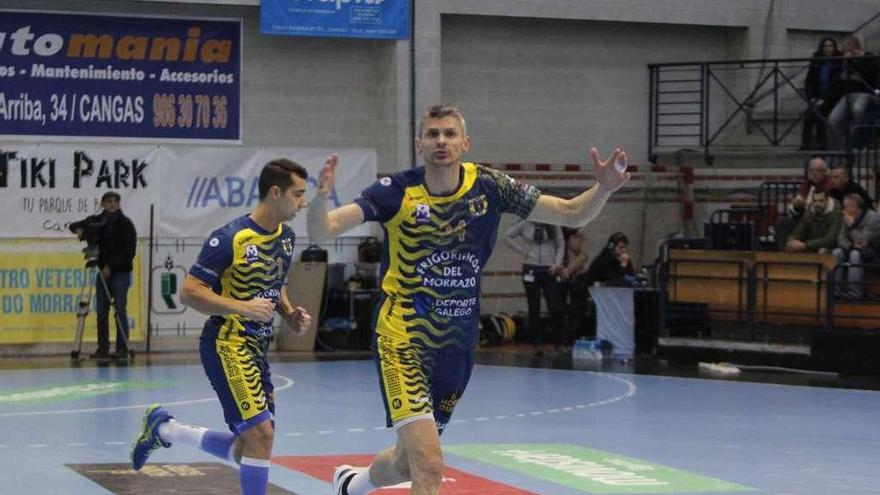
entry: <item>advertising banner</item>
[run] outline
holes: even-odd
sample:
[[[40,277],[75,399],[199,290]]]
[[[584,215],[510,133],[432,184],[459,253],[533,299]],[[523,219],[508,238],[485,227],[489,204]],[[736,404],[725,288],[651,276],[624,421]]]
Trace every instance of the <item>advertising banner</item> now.
[[[153,145],[78,145],[56,144],[37,145],[32,143],[10,144],[0,143],[0,207],[6,216],[0,224],[0,237],[72,237],[67,225],[101,211],[100,199],[104,192],[112,190],[120,193],[122,211],[132,219],[139,237],[146,237],[149,232],[149,207],[158,193],[159,166],[156,160],[159,148]]]
[[[250,212],[258,200],[258,177],[264,164],[276,158],[288,158],[304,166],[309,174],[307,193],[309,199],[313,198],[319,169],[332,151],[325,149],[295,148],[241,148],[237,149],[162,147],[157,159],[162,175],[162,184],[158,202],[159,208],[157,235],[172,237],[193,237],[206,238],[215,229],[239,216]],[[335,188],[329,200],[328,209],[352,202],[376,177],[376,154],[371,150],[340,150]],[[307,236],[305,208],[290,223],[299,239]],[[367,226],[360,226],[347,235],[367,235]]]
[[[85,261],[78,243],[54,243],[50,246],[42,245],[30,247],[17,245],[15,241],[0,242],[0,295],[0,344],[51,342],[73,342],[77,325],[77,309],[81,299],[90,301],[89,313],[85,318],[84,342],[95,342],[96,330],[94,272],[85,268]],[[140,255],[136,256],[128,298],[127,309],[130,328],[130,341],[142,341],[145,337],[145,323],[143,319],[145,303]],[[115,340],[116,328],[111,308],[110,319],[110,341]]]
[[[258,200],[258,178],[263,165],[272,159],[288,158],[304,166],[309,173],[307,197],[312,199],[318,173],[325,160],[335,150],[316,148],[256,148],[201,146],[103,145],[0,143],[0,207],[6,216],[0,224],[0,237],[13,238],[44,237],[70,238],[69,224],[100,211],[100,198],[108,189],[120,192],[122,211],[133,220],[140,238],[149,236],[151,204],[155,206],[155,235],[163,237],[205,238],[215,229],[237,217],[251,211]],[[335,187],[328,206],[332,208],[351,202],[376,179],[377,159],[375,149],[346,149],[336,151],[340,158]],[[291,224],[299,239],[307,237],[304,209]],[[368,236],[369,227],[361,226],[345,234],[349,236]]]
[[[220,20],[19,11],[0,11],[0,137],[65,137],[130,140],[135,139],[240,142],[241,36],[241,20]]]
[[[261,32],[267,34],[277,34],[311,36],[380,39],[408,39],[410,35],[410,0],[261,0]]]

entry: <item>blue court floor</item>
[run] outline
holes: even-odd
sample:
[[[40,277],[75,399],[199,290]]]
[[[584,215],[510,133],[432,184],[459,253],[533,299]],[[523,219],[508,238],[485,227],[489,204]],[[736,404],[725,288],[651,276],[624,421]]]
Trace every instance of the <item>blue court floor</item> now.
[[[443,437],[447,465],[455,469],[521,490],[514,493],[569,495],[588,493],[673,493],[880,494],[880,392],[631,374],[477,365],[471,383]],[[161,402],[181,421],[224,430],[221,412],[199,364],[185,365],[61,368],[0,371],[0,494],[114,494],[70,467],[76,464],[125,464],[146,405]],[[394,433],[385,428],[376,375],[371,360],[313,362],[285,362],[272,364],[277,403],[275,456],[334,456],[375,453],[394,442]],[[298,495],[329,495],[329,484],[297,470],[274,464],[269,482]],[[212,457],[184,445],[156,451],[150,462],[158,465],[215,462]],[[608,474],[611,467],[646,480],[664,472],[682,483],[651,482],[627,484]]]

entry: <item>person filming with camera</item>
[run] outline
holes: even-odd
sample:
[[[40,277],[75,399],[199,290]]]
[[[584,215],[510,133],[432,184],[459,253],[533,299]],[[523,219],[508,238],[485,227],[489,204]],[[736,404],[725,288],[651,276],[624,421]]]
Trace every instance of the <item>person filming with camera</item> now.
[[[96,265],[99,270],[99,277],[95,278],[98,348],[90,357],[94,359],[121,358],[127,357],[129,332],[127,310],[127,295],[132,279],[133,262],[136,252],[136,230],[132,221],[120,210],[121,196],[117,192],[107,191],[101,198],[102,211],[70,225],[70,230],[77,235],[80,240],[87,242],[87,250],[97,249]],[[111,301],[115,310],[117,331],[115,344],[116,348],[115,353],[111,355],[109,351],[109,312]]]

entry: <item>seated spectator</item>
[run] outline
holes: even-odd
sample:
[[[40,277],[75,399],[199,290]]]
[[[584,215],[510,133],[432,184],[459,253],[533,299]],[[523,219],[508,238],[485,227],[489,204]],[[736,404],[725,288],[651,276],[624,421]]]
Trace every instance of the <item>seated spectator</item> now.
[[[818,48],[812,55],[813,59],[810,63],[804,86],[804,91],[809,107],[804,115],[802,131],[801,150],[817,149],[822,150],[826,149],[827,142],[826,135],[826,120],[836,101],[831,90],[832,83],[838,79],[841,66],[840,61],[828,58],[841,56],[834,38],[826,37],[821,40]],[[813,129],[815,129],[815,141],[813,141]]]
[[[829,167],[823,158],[817,156],[810,159],[807,168],[807,178],[801,183],[798,194],[790,200],[786,215],[778,218],[775,227],[775,236],[779,250],[784,250],[789,237],[800,220],[805,210],[812,202],[814,192],[828,192],[833,187],[829,177]]]
[[[846,268],[835,270],[835,296],[843,298],[862,299],[865,293],[863,284],[864,276],[864,269],[860,264],[875,262],[878,258],[878,247],[880,247],[880,213],[865,208],[862,197],[854,192],[845,196],[843,202],[843,226],[840,230],[837,241],[838,247],[833,250],[833,254],[839,263],[851,263]]]
[[[842,149],[848,144],[852,145],[855,136],[851,131],[853,127],[864,123],[866,118],[873,109],[880,106],[880,64],[876,58],[872,58],[875,54],[864,50],[859,38],[854,35],[849,35],[843,40],[842,47],[843,55],[846,59],[843,64],[839,77],[832,90],[839,99],[831,111],[829,118],[829,124],[832,131],[833,142],[836,149]]]
[[[873,210],[873,203],[871,198],[865,189],[858,183],[851,180],[846,165],[837,165],[831,171],[829,176],[831,187],[828,191],[829,196],[835,199],[838,203],[842,204],[843,198],[847,195],[853,193],[857,194],[861,197],[866,209]]]
[[[588,286],[597,282],[612,285],[628,285],[627,277],[634,278],[635,274],[628,250],[629,240],[625,234],[618,232],[610,236],[606,245],[590,265],[585,276],[585,281]]]
[[[842,214],[838,203],[823,192],[814,192],[812,204],[808,210],[803,216],[788,241],[785,250],[789,252],[829,252],[837,246],[837,236],[842,224]]]

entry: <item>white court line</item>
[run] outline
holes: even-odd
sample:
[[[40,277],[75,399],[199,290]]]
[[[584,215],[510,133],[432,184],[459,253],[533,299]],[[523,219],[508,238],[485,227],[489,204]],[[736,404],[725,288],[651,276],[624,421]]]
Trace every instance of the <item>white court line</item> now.
[[[630,398],[636,393],[637,387],[632,381],[613,375],[596,372],[587,372],[619,381],[627,385],[627,391],[621,395],[610,398],[577,405],[531,412],[514,414],[513,417],[520,418],[534,417],[549,413],[594,407],[610,404]],[[147,407],[147,405],[138,405],[134,406],[125,406],[55,411],[41,411],[25,413],[0,413],[0,417],[31,415],[62,414],[133,409]],[[482,416],[472,419],[454,419],[450,422],[457,424],[472,422],[483,422],[489,420],[501,420],[510,419],[512,415],[500,415],[493,418]],[[311,433],[312,434],[327,435],[342,432],[339,430],[318,430],[311,432],[299,432],[283,433],[287,437],[296,437]],[[166,403],[168,405],[180,405],[216,401],[217,398],[174,402]],[[293,386],[295,380],[279,375],[275,375],[285,381],[284,385],[275,390],[282,391]],[[350,428],[345,431],[354,432],[368,431],[366,428]],[[387,430],[386,426],[376,426],[371,429],[379,432]],[[44,444],[32,444],[27,447],[35,448],[48,447]],[[126,442],[107,442],[106,445],[126,444]],[[4,448],[8,445],[0,444],[0,448]]]
[[[64,414],[93,413],[96,412],[142,409],[152,405],[152,403],[146,404],[93,408],[88,408],[46,411],[9,412],[5,413],[0,413],[0,418],[28,416]],[[216,402],[219,400],[216,398],[210,398],[168,402],[162,403],[163,406],[176,406],[212,402]],[[273,377],[279,378],[285,382],[283,385],[274,389],[275,393],[291,388],[294,384],[294,380],[277,374],[273,373]]]

